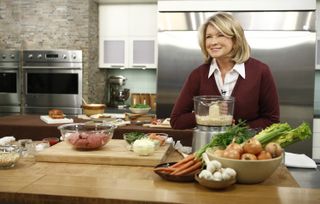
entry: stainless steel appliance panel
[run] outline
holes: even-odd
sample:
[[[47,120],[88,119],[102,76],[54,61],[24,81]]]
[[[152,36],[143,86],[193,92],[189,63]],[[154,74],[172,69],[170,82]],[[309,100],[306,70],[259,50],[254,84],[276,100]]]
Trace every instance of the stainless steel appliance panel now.
[[[19,60],[20,62],[19,55],[20,57],[19,51],[15,50],[0,50],[0,115],[15,114],[19,114],[21,111],[21,90],[20,85]]]
[[[24,113],[32,113],[47,114],[48,110],[54,108],[58,108],[64,111],[65,114],[72,115],[81,114],[82,112],[81,106],[82,102],[82,51],[78,50],[53,50],[49,51],[41,50],[28,50],[23,52],[23,66],[22,66],[24,82]]]
[[[281,122],[286,122],[295,127],[303,121],[305,121],[312,125],[313,111],[314,77],[315,67],[315,42],[316,36],[314,30],[314,12],[279,12],[276,24],[271,24],[275,14],[274,12],[236,12],[231,14],[238,15],[245,26],[245,34],[252,50],[252,57],[259,59],[269,65],[275,79],[279,94],[281,117],[280,115]],[[167,26],[163,26],[158,33],[159,50],[158,83],[157,116],[161,118],[169,117],[175,101],[184,82],[191,71],[204,62],[202,54],[199,47],[197,38],[198,32],[193,29],[192,22],[202,21],[206,19],[204,13],[191,13],[179,13],[180,16],[174,20],[167,19]],[[302,152],[311,155],[312,151],[311,140],[290,146],[289,151],[298,152]],[[183,24],[188,30],[180,29],[175,29],[179,24]],[[193,21],[191,16],[204,16]],[[173,13],[163,13],[163,16],[169,15],[173,15]],[[257,28],[253,25],[260,25]]]

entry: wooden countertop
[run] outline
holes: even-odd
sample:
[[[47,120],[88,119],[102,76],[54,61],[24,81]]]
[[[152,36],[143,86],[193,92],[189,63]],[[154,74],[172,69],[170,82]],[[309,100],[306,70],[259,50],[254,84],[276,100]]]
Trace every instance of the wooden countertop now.
[[[320,199],[320,190],[299,188],[296,182],[284,166],[279,167],[275,173],[267,180],[263,183],[255,185],[249,185],[237,184],[223,191],[218,191],[210,190],[195,183],[178,183],[166,181],[162,179],[152,171],[153,167],[124,166],[79,164],[36,162],[31,158],[21,159],[15,168],[3,170],[0,170],[0,203],[66,203],[70,204],[75,203],[91,203],[95,204],[106,203],[145,203],[188,203],[192,204],[209,203],[229,203],[246,204],[257,203],[261,204],[294,203],[304,204],[305,203],[319,203]],[[180,156],[174,151],[166,161],[177,161]]]

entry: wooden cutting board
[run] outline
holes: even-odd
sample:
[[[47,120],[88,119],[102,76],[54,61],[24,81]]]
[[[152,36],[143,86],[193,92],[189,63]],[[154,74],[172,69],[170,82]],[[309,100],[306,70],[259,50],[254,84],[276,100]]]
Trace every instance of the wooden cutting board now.
[[[155,151],[152,155],[146,156],[140,156],[133,152],[127,149],[127,143],[123,140],[113,139],[102,148],[98,150],[82,151],[74,149],[70,145],[63,141],[40,152],[35,155],[36,161],[49,162],[79,163],[92,164],[104,164],[119,165],[142,166],[154,166],[162,162],[166,159],[168,155],[173,149],[172,145],[167,144],[161,147]]]

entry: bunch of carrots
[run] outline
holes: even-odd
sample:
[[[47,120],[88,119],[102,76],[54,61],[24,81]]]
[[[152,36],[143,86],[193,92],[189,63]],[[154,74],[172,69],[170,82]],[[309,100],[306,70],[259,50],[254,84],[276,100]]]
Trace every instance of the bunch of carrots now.
[[[156,171],[160,171],[167,174],[180,176],[185,175],[191,175],[197,173],[202,167],[202,160],[196,157],[195,154],[191,154],[187,156],[173,165],[168,167],[159,167],[153,170]]]

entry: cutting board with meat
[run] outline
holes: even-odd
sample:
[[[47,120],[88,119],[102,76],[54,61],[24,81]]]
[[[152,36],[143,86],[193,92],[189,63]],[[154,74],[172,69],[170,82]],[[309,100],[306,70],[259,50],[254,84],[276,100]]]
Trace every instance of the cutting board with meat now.
[[[70,145],[63,141],[40,152],[35,155],[36,161],[51,162],[75,163],[96,164],[124,165],[135,166],[154,166],[164,161],[167,157],[170,152],[173,148],[172,145],[167,144],[163,146],[156,150],[152,155],[146,156],[140,156],[133,152],[128,150],[126,146],[126,142],[123,140],[112,139],[110,142],[100,149],[96,150],[86,151],[81,151],[73,149]]]

